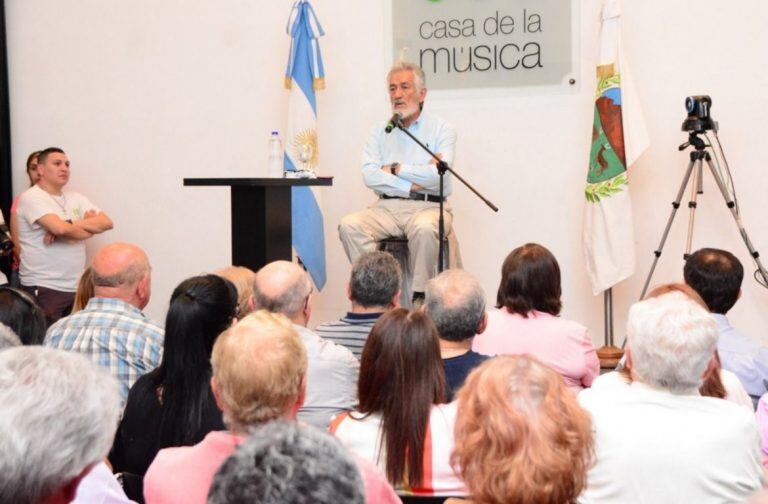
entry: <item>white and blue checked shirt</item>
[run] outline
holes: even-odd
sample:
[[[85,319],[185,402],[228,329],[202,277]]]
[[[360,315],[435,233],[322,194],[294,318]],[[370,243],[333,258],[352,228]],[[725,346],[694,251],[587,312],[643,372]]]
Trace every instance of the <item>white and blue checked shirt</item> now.
[[[119,381],[122,401],[124,405],[130,388],[140,376],[156,368],[160,363],[164,340],[164,330],[145,316],[139,309],[119,299],[93,297],[84,309],[58,321],[47,330],[44,346],[82,353],[94,363],[109,371]]]

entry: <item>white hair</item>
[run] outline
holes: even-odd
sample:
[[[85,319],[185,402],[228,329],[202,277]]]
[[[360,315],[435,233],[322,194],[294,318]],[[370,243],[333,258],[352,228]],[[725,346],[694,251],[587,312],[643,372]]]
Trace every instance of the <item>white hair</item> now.
[[[627,323],[628,343],[631,355],[632,370],[641,382],[675,393],[694,393],[703,382],[703,375],[715,351],[719,333],[716,322],[706,310],[681,292],[673,292],[658,297],[635,303],[630,309]]]
[[[17,334],[9,327],[1,322],[0,325],[0,350],[23,345],[21,341]]]
[[[399,72],[408,71],[412,72],[414,76],[414,85],[417,92],[419,92],[426,87],[426,78],[423,69],[418,65],[414,63],[402,60],[398,60],[392,66],[387,75],[387,84],[388,86],[392,75]]]
[[[12,502],[17,504],[36,503],[49,497],[80,474],[90,465],[106,457],[112,443],[120,412],[118,386],[114,378],[100,370],[79,354],[37,346],[26,346],[0,351],[0,441],[0,502]]]

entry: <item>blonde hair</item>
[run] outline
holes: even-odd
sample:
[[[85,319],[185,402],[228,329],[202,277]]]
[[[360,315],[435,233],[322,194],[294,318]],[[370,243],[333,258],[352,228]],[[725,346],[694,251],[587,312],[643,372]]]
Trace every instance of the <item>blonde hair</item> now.
[[[594,443],[590,417],[578,404],[576,398],[558,374],[533,357],[520,355],[516,356],[499,356],[487,361],[472,372],[458,394],[458,416],[455,428],[456,447],[451,458],[452,465],[460,472],[476,503],[516,502],[573,503],[586,485],[586,475],[594,457]]]
[[[71,312],[74,313],[83,309],[84,309],[90,299],[94,297],[94,290],[93,275],[91,267],[87,267],[83,272],[80,278],[77,288],[73,305]]]
[[[241,320],[252,311],[251,301],[254,296],[254,283],[256,274],[250,268],[239,266],[230,266],[216,270],[215,274],[232,282],[236,288],[238,295],[238,302],[237,319]]]
[[[260,310],[249,315],[219,336],[214,345],[211,361],[225,420],[230,429],[239,432],[246,432],[248,428],[283,416],[300,395],[301,384],[307,370],[307,358],[304,344],[288,319],[282,315]]]

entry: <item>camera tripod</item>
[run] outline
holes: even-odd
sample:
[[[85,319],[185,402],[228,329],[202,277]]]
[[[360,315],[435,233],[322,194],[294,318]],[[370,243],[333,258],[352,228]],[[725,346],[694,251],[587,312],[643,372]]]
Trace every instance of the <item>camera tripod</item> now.
[[[640,299],[644,298],[646,294],[659,259],[686,188],[693,177],[690,200],[688,204],[689,212],[689,217],[686,246],[684,259],[688,258],[691,251],[698,194],[703,194],[703,165],[705,161],[727,206],[735,220],[738,231],[756,265],[764,286],[768,279],[768,273],[761,262],[759,254],[754,248],[743,225],[738,207],[734,197],[730,194],[722,177],[713,164],[711,154],[707,149],[708,145],[698,136],[703,131],[691,131],[689,135],[688,141],[680,146],[678,150],[683,150],[691,146],[695,149],[690,154],[690,161],[684,176],[675,200],[672,204],[672,209],[658,247],[654,252],[654,259],[644,285]]]

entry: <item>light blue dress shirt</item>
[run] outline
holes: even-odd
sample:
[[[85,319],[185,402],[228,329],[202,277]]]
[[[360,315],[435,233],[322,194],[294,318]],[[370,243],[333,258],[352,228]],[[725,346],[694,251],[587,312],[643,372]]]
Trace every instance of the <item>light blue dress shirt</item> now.
[[[751,397],[755,406],[761,396],[768,391],[768,348],[759,344],[743,334],[731,325],[725,315],[711,313],[718,325],[719,331],[718,350],[723,368],[734,373],[742,383],[746,391]]]
[[[402,131],[395,129],[387,135],[384,130],[385,125],[381,124],[373,128],[365,147],[362,162],[362,173],[365,184],[379,195],[384,194],[390,196],[409,197],[411,184],[417,184],[424,187],[423,194],[439,195],[439,175],[435,164],[428,163],[432,157]],[[453,166],[456,135],[455,129],[451,125],[432,115],[422,112],[417,120],[408,127],[408,131],[434,152],[442,155],[442,160]],[[396,162],[401,164],[398,176],[382,171],[380,167]],[[444,180],[444,193],[446,197],[452,193],[452,181],[450,173],[446,173]]]

